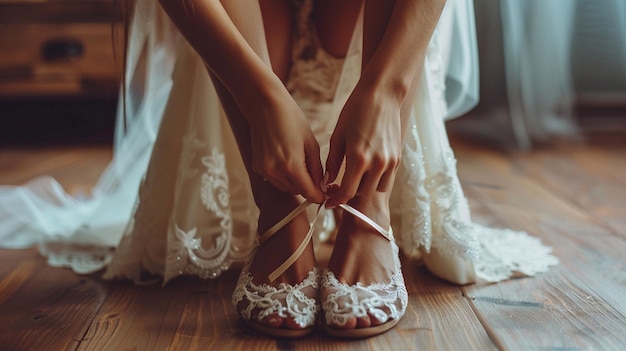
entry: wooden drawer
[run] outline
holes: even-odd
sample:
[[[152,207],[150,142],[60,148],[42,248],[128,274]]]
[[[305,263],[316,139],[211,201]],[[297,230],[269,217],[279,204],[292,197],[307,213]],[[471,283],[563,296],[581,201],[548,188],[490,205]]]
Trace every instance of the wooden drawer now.
[[[119,30],[113,31],[114,22],[105,20],[81,22],[84,18],[77,13],[70,11],[72,2],[42,1],[39,6],[50,6],[50,3],[57,5],[50,18],[41,13],[42,9],[33,4],[29,7],[15,8],[10,9],[16,17],[20,10],[29,10],[29,16],[23,17],[21,21],[5,19],[0,22],[0,98],[39,95],[55,96],[62,95],[80,95],[89,96],[109,94],[115,97],[123,63],[122,55],[123,35]],[[67,17],[62,16],[64,8],[70,13]],[[0,13],[3,6],[0,1]],[[83,0],[83,4],[90,2]],[[58,7],[59,3],[65,6]]]

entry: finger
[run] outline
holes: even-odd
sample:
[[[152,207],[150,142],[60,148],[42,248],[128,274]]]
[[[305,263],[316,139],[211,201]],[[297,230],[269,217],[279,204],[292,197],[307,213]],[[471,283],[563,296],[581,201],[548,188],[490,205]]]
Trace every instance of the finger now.
[[[302,167],[300,172],[295,173],[293,179],[294,186],[298,189],[299,193],[303,196],[308,200],[317,203],[322,203],[325,199],[324,193],[320,190],[319,183],[315,183],[311,177],[308,172],[306,172],[304,167]]]
[[[342,138],[340,141],[339,139],[331,138],[330,144],[329,153],[326,163],[326,168],[327,178],[325,182],[327,185],[335,181],[339,173],[339,171],[345,155],[345,144]]]
[[[309,200],[319,203],[323,202],[326,199],[322,191],[322,186],[323,170],[320,157],[320,151],[319,146],[316,141],[305,150],[305,157],[306,167],[308,171],[310,177],[313,183],[319,191],[312,195],[318,196],[316,198],[312,198]]]
[[[324,195],[319,187],[319,183],[315,184],[312,179],[307,169],[306,159],[302,159],[282,162],[266,171],[266,177],[271,183],[281,190],[294,195],[301,195],[311,201],[318,201],[318,203],[324,202]],[[321,169],[317,172],[321,173]]]
[[[390,190],[393,184],[395,178],[396,170],[397,169],[389,169],[381,176],[380,180],[376,189],[379,192],[386,192]]]
[[[381,178],[384,174],[384,170],[380,171],[375,169],[367,172],[363,175],[362,179],[357,191],[357,195],[370,195],[376,192],[380,182]]]
[[[327,200],[326,205],[327,208],[332,208],[340,204],[347,202],[355,196],[361,182],[364,173],[363,162],[358,159],[354,160],[346,159],[346,170],[343,176],[342,183],[338,190]]]

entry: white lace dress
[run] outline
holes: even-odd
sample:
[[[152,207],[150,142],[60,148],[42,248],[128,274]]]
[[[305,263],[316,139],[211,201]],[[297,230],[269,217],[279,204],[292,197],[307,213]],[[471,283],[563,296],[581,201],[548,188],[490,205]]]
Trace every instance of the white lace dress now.
[[[21,187],[0,187],[0,245],[7,247],[21,247],[38,244],[52,265],[71,267],[80,273],[106,268],[105,278],[131,278],[138,283],[169,280],[180,275],[195,275],[205,278],[216,278],[234,262],[244,260],[255,245],[257,210],[253,201],[247,176],[231,131],[202,60],[184,41],[155,1],[141,0],[132,25],[127,70],[127,119],[118,118],[114,158],[95,188],[92,198],[78,200],[64,193],[51,178],[41,178]],[[422,255],[426,264],[433,273],[458,284],[470,283],[478,278],[494,281],[505,280],[517,272],[529,275],[544,271],[556,262],[549,249],[524,233],[492,229],[473,224],[456,172],[455,160],[446,135],[444,120],[466,111],[476,103],[477,71],[472,9],[470,0],[449,0],[428,50],[420,87],[412,113],[402,161],[392,194],[392,227],[401,250],[408,255]],[[323,158],[328,152],[328,142],[341,108],[359,77],[362,18],[357,24],[347,58],[333,58],[319,48],[308,19],[310,1],[298,2],[299,6],[293,65],[288,88],[307,116],[322,148]],[[315,232],[318,242],[326,239],[334,225],[331,213]]]

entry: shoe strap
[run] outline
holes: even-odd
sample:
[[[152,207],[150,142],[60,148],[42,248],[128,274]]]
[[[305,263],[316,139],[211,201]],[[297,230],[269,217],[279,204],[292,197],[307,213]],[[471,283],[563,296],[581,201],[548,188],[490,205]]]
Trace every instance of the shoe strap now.
[[[318,208],[314,219],[310,224],[309,230],[305,237],[297,249],[292,253],[290,257],[286,260],[268,276],[268,281],[273,282],[289,268],[301,256],[309,242],[311,241],[317,216],[323,205],[321,203]],[[298,206],[284,217],[277,223],[260,236],[258,240],[259,245],[261,245],[271,238],[276,233],[297,216],[314,203],[309,201],[305,201]]]
[[[277,232],[281,229],[307,208],[314,203],[307,200],[298,206],[265,232],[258,238],[258,244],[261,245],[269,239]]]
[[[378,232],[385,238],[391,242],[394,242],[395,240],[393,236],[391,228],[388,230],[383,229],[382,227],[366,215],[359,211],[353,207],[347,204],[339,204],[338,206],[348,212],[355,216],[363,221],[368,224]]]
[[[286,260],[268,276],[268,281],[273,282],[289,268],[302,254],[311,240],[320,211],[324,203],[318,205],[313,221],[310,223],[310,227],[305,237],[297,249],[293,252],[291,256]],[[289,213],[277,223],[260,236],[258,240],[259,245],[261,245],[271,238],[275,234],[298,215],[314,203],[309,201],[305,201]],[[369,217],[348,204],[339,204],[338,206],[348,212],[367,223],[389,241],[393,242],[394,238],[391,230],[385,230]]]

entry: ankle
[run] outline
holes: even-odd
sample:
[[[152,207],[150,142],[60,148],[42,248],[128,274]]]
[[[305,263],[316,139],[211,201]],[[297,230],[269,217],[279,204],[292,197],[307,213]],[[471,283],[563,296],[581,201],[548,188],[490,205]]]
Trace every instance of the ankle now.
[[[389,198],[386,193],[378,193],[371,196],[364,197],[362,196],[357,196],[349,201],[348,204],[368,217],[377,224],[384,229],[390,228],[390,217]],[[346,222],[352,227],[358,230],[369,232],[374,230],[370,225],[355,217],[351,214],[344,213],[342,217],[342,223]]]
[[[289,194],[288,196],[281,196],[270,201],[257,201],[257,205],[259,209],[258,226],[258,234],[261,235],[280,221],[299,205],[299,201],[293,196]],[[290,224],[286,224],[285,228],[289,227]],[[301,217],[301,215],[295,218]]]
[[[270,274],[286,262],[292,255],[303,243],[309,230],[309,223],[306,211],[299,214],[280,229],[268,239],[261,243],[256,252],[253,265],[250,270],[259,282],[270,283]],[[274,283],[292,283],[303,280],[311,270],[315,264],[315,260],[312,242],[308,242],[302,253],[285,271],[271,279],[277,279]],[[260,231],[260,236],[264,233]]]

